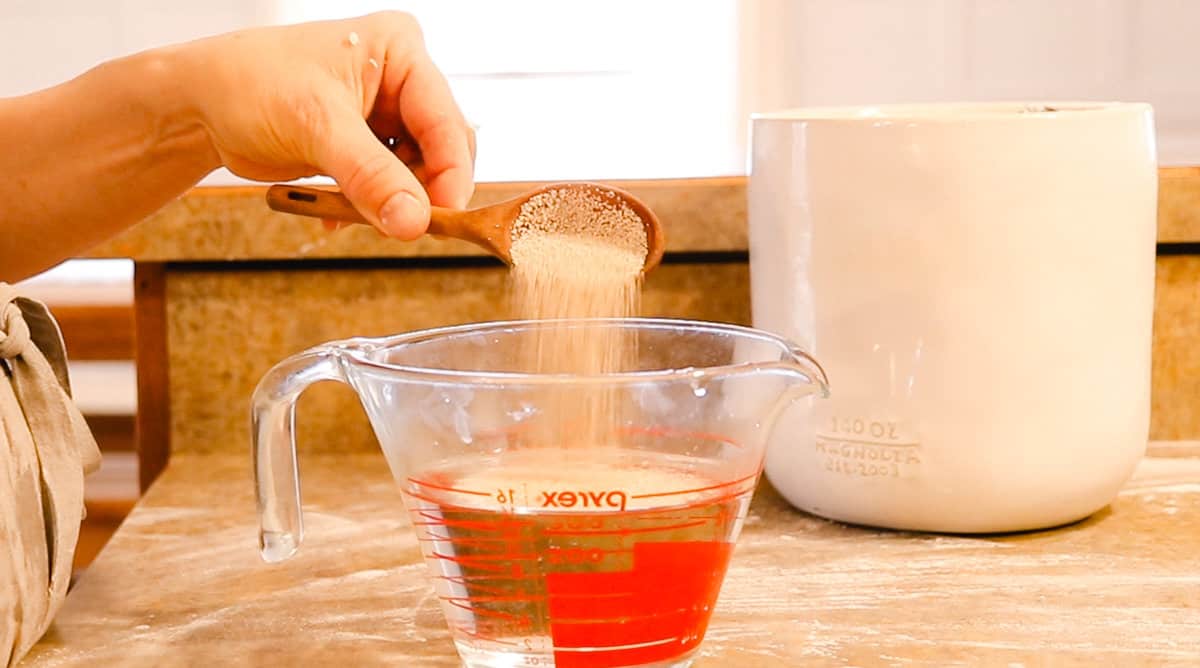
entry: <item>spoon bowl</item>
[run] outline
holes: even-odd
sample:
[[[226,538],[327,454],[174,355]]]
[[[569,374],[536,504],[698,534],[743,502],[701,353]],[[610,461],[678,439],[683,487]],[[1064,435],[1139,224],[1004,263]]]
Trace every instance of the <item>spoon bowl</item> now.
[[[507,264],[511,264],[512,227],[525,203],[534,196],[551,191],[585,191],[607,194],[621,201],[641,219],[647,238],[647,252],[642,272],[649,272],[661,262],[665,240],[661,224],[653,212],[638,198],[623,190],[594,182],[570,182],[549,184],[507,200],[486,206],[466,210],[432,207],[428,233],[468,241],[482,248]],[[267,206],[277,211],[330,220],[365,224],[369,223],[340,191],[319,188],[287,185],[272,185],[267,192]]]

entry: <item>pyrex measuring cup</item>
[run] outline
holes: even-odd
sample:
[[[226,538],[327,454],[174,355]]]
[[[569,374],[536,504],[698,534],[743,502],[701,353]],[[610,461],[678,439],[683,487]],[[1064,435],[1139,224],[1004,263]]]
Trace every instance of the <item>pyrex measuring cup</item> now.
[[[459,654],[467,666],[687,666],[701,642],[764,459],[765,444],[776,415],[795,400],[827,391],[824,374],[813,359],[774,335],[732,325],[656,319],[498,322],[454,327],[377,339],[351,339],[318,346],[281,362],[263,378],[253,398],[254,448],[263,559],[274,562],[291,557],[301,542],[302,526],[293,429],[295,400],[308,384],[321,380],[341,380],[356,389],[398,484]],[[621,336],[632,353],[621,372],[601,375],[541,375],[519,371],[524,352],[549,326],[568,333]]]

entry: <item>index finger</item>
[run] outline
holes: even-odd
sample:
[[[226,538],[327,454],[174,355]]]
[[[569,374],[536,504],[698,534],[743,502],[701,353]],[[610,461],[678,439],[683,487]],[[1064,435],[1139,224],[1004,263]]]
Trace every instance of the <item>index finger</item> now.
[[[446,79],[424,50],[412,54],[411,65],[399,88],[397,104],[404,127],[420,148],[430,200],[434,205],[465,208],[474,190],[474,163],[470,128],[456,102]]]

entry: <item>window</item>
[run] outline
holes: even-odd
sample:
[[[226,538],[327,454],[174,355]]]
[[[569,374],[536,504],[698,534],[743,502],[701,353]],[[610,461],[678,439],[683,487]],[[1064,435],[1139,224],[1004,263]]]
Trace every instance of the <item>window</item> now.
[[[7,62],[25,62],[29,53],[47,53],[38,68],[8,68],[0,74],[0,95],[27,92],[62,81],[103,60],[154,46],[248,26],[354,16],[384,9],[408,10],[419,18],[434,60],[447,75],[458,100],[478,133],[477,177],[481,180],[640,178],[741,173],[744,141],[738,97],[738,0],[607,0],[601,3],[563,2],[555,0],[349,0],[335,3],[324,0],[113,0],[99,4],[90,0],[62,0],[52,3],[18,0],[0,11],[0,58]],[[210,176],[207,184],[237,183],[228,173]]]
[[[741,127],[738,121],[737,51],[738,3],[734,0],[607,0],[601,3],[562,2],[557,0],[463,0],[444,2],[437,0],[326,2],[322,0],[279,0],[276,20],[290,22],[351,16],[387,8],[408,10],[420,19],[432,57],[447,76],[464,112],[477,127],[479,152],[476,176],[481,180],[503,180],[693,176],[741,173],[743,166]]]

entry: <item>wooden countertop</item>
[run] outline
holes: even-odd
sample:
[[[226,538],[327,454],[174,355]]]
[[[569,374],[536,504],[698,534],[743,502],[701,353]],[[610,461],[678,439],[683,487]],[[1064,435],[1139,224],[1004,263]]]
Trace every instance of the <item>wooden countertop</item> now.
[[[485,253],[471,244],[455,240],[441,240],[426,236],[410,242],[383,239],[371,227],[355,225],[331,234],[316,220],[270,211],[265,204],[265,187],[231,186],[197,188],[107,243],[93,250],[88,257],[128,257],[144,261],[177,261],[200,262],[246,260],[465,257],[481,256]],[[659,216],[665,230],[669,252],[718,252],[747,250],[745,184],[742,177],[607,182],[636,194]],[[471,206],[481,206],[513,197],[544,184],[540,182],[478,183]]]
[[[371,229],[359,225],[334,233],[326,232],[317,221],[270,211],[265,204],[265,187],[213,186],[197,188],[141,223],[91,252],[89,257],[111,258],[116,257],[155,262],[195,262],[302,259],[341,259],[481,256],[481,250],[463,242],[423,238],[410,243],[382,239]],[[639,195],[662,220],[670,253],[745,252],[748,247],[745,177],[733,177],[628,181],[607,181]],[[1163,243],[1200,243],[1200,167],[1173,167],[1160,169],[1159,217],[1159,241]],[[527,182],[478,184],[472,206],[483,205],[512,197],[542,184]]]
[[[931,536],[853,528],[792,511],[765,483],[759,488],[696,666],[1052,665],[1193,666],[1200,662],[1200,443],[1156,443],[1111,507],[1078,524],[1051,531],[988,537]],[[437,601],[425,579],[417,544],[381,455],[314,456],[302,461],[308,539],[296,558],[275,566],[259,562],[248,456],[198,455],[176,457],[75,588],[52,629],[24,666],[159,666],[458,665]]]

